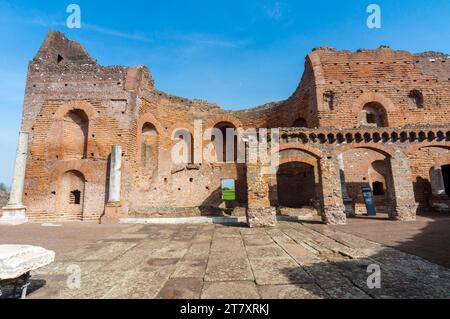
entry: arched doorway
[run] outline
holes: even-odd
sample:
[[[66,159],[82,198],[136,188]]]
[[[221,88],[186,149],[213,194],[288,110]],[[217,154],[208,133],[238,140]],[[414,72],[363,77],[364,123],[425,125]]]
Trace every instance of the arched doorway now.
[[[387,206],[388,200],[387,193],[388,195],[386,182],[388,171],[388,164],[386,159],[384,160],[379,160],[372,162],[369,168],[368,179],[374,198],[374,202],[377,209],[378,213],[387,213]]]
[[[65,116],[63,120],[62,148],[63,152],[63,158],[67,160],[83,159],[87,157],[88,136],[89,126],[89,120],[85,112],[79,109],[75,109],[68,112]]]
[[[434,204],[439,203],[443,200],[448,200],[450,180],[449,181],[450,149],[446,146],[437,146],[421,147],[412,150],[409,155],[411,162],[412,177],[414,188],[414,194],[415,200],[418,205],[418,213],[423,214],[428,214],[435,209]]]
[[[66,172],[61,178],[59,182],[58,191],[59,196],[58,199],[58,208],[62,215],[62,219],[67,220],[82,220],[83,218],[85,195],[85,179],[84,175],[80,172],[75,170],[71,170]]]
[[[388,218],[389,202],[389,184],[391,172],[390,169],[390,157],[382,152],[367,148],[355,148],[345,151],[340,157],[341,182],[343,191],[343,199],[346,206],[348,215],[364,216],[370,212],[376,211],[378,216]]]
[[[278,205],[282,207],[297,208],[308,207],[313,206],[313,202],[316,198],[316,190],[315,183],[316,179],[314,166],[301,162],[290,162],[280,165],[277,175],[277,189],[278,197],[277,195]]]
[[[450,165],[443,165],[442,168],[442,172],[444,183],[445,190],[445,194],[449,197],[450,197]]]

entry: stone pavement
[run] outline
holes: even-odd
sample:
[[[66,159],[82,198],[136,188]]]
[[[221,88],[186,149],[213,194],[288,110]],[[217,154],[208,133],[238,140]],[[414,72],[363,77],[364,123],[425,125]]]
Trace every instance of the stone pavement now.
[[[450,241],[450,214],[428,214],[421,216],[417,216],[417,221],[413,222],[401,223],[394,222],[387,220],[382,220],[366,218],[349,218],[346,225],[338,226],[331,226],[331,228],[355,235],[405,252],[419,256],[429,261],[445,267],[450,268],[450,251],[449,247]]]
[[[450,298],[450,270],[417,257],[320,224],[306,223],[280,222],[275,229],[254,229],[217,225],[194,225],[148,226],[138,225],[118,228],[116,233],[84,247],[68,252],[52,265],[34,273],[34,286],[30,298],[235,298],[396,298]],[[375,263],[381,267],[382,289],[369,289],[367,285],[367,267]],[[77,266],[81,271],[81,289],[69,289],[67,282],[75,283]]]

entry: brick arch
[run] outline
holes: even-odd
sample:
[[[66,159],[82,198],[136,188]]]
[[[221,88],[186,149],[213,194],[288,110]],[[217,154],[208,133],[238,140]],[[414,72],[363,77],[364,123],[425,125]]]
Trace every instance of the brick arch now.
[[[445,142],[445,144],[442,144],[441,142],[437,142],[435,143],[424,145],[419,144],[415,145],[410,145],[405,152],[408,156],[413,154],[419,150],[419,149],[430,148],[441,148],[445,149],[450,150],[450,144],[449,142]]]
[[[204,129],[214,128],[216,125],[224,122],[232,124],[235,128],[243,128],[241,121],[234,117],[229,115],[223,115],[219,116],[214,116],[207,120],[204,124]]]
[[[92,135],[94,131],[94,123],[93,121],[97,115],[92,104],[84,100],[72,100],[74,101],[69,101],[59,106],[54,115],[52,123],[47,133],[46,144],[46,155],[49,160],[60,159],[64,155],[63,144],[63,133],[64,119],[69,112],[79,110],[83,112],[86,117],[88,122],[88,126],[86,134],[86,148],[84,152],[87,157],[89,153],[94,153],[98,152],[96,143]]]
[[[89,122],[96,117],[96,113],[94,108],[92,104],[87,101],[81,100],[78,101],[76,100],[72,101],[70,101],[60,106],[55,113],[54,118],[54,120],[63,120],[67,113],[74,110],[80,110],[84,111],[89,120]]]
[[[309,53],[308,57],[314,74],[315,82],[318,83],[325,83],[326,79],[325,77],[325,73],[323,69],[321,60],[318,51],[314,51],[310,53]]]
[[[59,180],[62,176],[68,172],[72,171],[76,171],[80,173],[84,176],[86,183],[91,182],[95,180],[95,174],[94,170],[89,163],[82,161],[73,161],[69,162],[62,162],[57,164],[52,170],[50,174],[50,180]]]
[[[272,206],[283,206],[299,208],[304,206],[308,206],[317,199],[320,193],[319,184],[320,186],[319,159],[315,156],[305,151],[291,148],[283,151],[295,150],[303,154],[292,154],[280,158],[276,168],[276,172],[271,178],[269,186],[270,190],[270,201]],[[299,193],[300,188],[305,186],[305,189]],[[301,171],[297,171],[300,167]]]
[[[141,157],[140,155],[142,151],[142,130],[143,126],[147,123],[151,123],[155,128],[158,134],[159,139],[161,142],[161,136],[166,136],[165,132],[166,133],[164,128],[160,123],[153,115],[154,114],[147,113],[139,116],[136,126],[136,156],[137,162],[140,166],[141,162]]]
[[[366,149],[374,151],[382,154],[386,156],[387,157],[391,157],[395,154],[396,150],[392,147],[387,146],[383,144],[375,143],[366,143],[368,144],[360,145],[354,145],[352,144],[342,145],[338,148],[335,151],[336,155],[338,155],[346,152],[351,150],[360,149]]]
[[[302,151],[311,155],[317,158],[317,159],[321,159],[323,156],[322,152],[319,150],[310,146],[302,144],[303,143],[293,142],[292,142],[280,145],[279,152],[286,151],[284,150],[294,149]]]
[[[318,159],[316,158],[311,158],[309,159],[304,157],[298,156],[290,156],[280,160],[278,164],[278,167],[284,164],[290,163],[293,162],[299,162],[304,163],[310,165],[314,167],[318,166]]]
[[[139,116],[137,123],[137,136],[139,136],[141,131],[143,127],[146,123],[150,123],[155,126],[156,129],[159,135],[161,135],[165,133],[165,129],[164,128],[156,118],[153,114],[147,113]]]
[[[390,112],[394,112],[398,110],[398,109],[392,101],[384,95],[377,92],[367,92],[365,93],[364,93],[353,102],[352,112],[356,113],[360,113],[365,105],[368,103],[375,102],[381,104],[389,115]]]

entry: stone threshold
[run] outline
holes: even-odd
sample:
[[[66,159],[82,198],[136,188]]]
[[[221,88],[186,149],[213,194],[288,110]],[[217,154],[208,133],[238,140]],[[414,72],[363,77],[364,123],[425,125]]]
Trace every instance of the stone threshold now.
[[[180,217],[176,218],[124,218],[120,219],[119,224],[129,224],[160,225],[168,225],[191,224],[237,224],[235,225],[247,224],[247,217]],[[277,221],[307,221],[314,220],[314,216],[277,216]]]

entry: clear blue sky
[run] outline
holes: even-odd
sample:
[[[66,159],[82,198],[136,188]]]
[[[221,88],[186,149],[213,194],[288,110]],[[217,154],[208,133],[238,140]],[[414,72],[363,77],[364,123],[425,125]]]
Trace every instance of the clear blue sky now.
[[[450,1],[446,0],[382,0],[309,1],[297,0],[242,0],[188,1],[184,0],[108,1],[91,0],[53,1],[46,0],[8,1],[0,0],[0,100],[1,114],[0,139],[0,182],[10,183],[21,116],[27,65],[37,51],[47,31],[52,28],[65,32],[68,37],[80,42],[102,65],[135,65],[146,64],[154,77],[157,89],[189,98],[203,98],[229,109],[236,109],[287,98],[297,86],[302,74],[304,58],[311,49],[324,44],[341,49],[375,48],[384,43],[394,48],[417,52],[432,50],[450,53]],[[82,29],[70,30],[64,25],[67,17],[66,8],[71,3],[79,4],[82,10]],[[382,7],[382,28],[375,30],[366,27],[366,8],[373,2]]]

